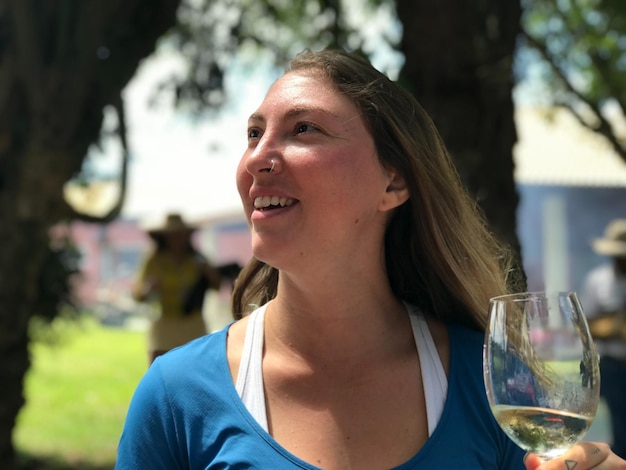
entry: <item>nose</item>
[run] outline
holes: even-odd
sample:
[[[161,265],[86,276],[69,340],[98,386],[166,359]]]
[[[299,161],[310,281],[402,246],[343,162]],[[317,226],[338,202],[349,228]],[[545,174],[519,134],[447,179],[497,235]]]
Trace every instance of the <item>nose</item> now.
[[[273,173],[278,171],[281,152],[278,144],[274,138],[266,133],[252,146],[249,146],[244,155],[245,165],[246,171],[251,175],[255,177],[265,173]]]

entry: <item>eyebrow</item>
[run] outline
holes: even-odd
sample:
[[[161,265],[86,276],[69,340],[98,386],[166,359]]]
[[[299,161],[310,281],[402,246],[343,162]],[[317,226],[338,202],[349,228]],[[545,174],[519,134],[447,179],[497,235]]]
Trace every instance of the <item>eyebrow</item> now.
[[[321,113],[332,117],[337,119],[341,119],[337,114],[324,108],[315,106],[300,106],[292,108],[286,112],[284,118],[289,119],[297,117],[307,113],[314,112]],[[254,113],[249,116],[249,121],[260,121],[265,122],[265,118],[262,114],[258,113]]]

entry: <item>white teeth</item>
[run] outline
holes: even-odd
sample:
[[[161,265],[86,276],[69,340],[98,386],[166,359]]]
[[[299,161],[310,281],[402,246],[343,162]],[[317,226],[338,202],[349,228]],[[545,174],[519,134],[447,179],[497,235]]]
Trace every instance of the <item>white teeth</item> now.
[[[254,203],[254,207],[257,209],[263,209],[267,208],[271,206],[281,206],[279,207],[291,206],[294,202],[294,200],[290,198],[274,196],[264,196],[255,198]]]

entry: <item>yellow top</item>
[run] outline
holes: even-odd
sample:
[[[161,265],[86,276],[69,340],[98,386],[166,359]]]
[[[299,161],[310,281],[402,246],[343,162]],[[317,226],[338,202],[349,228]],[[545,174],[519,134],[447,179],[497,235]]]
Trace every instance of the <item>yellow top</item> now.
[[[145,300],[155,302],[159,312],[158,316],[151,325],[149,333],[149,350],[168,350],[201,336],[206,333],[206,326],[199,310],[188,314],[183,314],[183,303],[184,299],[201,274],[201,265],[207,261],[199,254],[193,253],[181,260],[175,260],[165,253],[155,252],[148,256],[139,272],[135,292],[135,297],[141,300],[140,291],[146,283],[153,282],[155,286],[154,292]]]

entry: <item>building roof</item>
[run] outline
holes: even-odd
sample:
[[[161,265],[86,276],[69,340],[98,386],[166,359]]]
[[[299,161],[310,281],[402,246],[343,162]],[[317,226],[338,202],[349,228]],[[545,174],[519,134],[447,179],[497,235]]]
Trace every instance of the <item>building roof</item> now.
[[[527,184],[618,187],[626,187],[626,164],[603,137],[584,127],[565,109],[544,109],[524,107],[517,107],[516,112],[516,121],[518,136],[518,142],[514,148],[515,178],[517,182]]]

